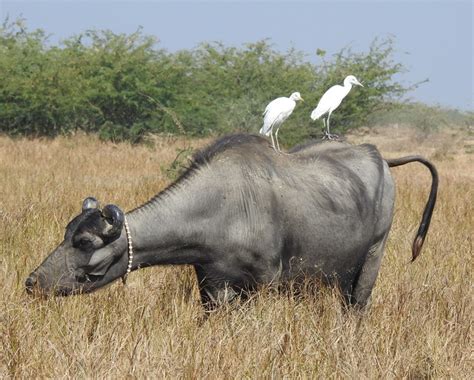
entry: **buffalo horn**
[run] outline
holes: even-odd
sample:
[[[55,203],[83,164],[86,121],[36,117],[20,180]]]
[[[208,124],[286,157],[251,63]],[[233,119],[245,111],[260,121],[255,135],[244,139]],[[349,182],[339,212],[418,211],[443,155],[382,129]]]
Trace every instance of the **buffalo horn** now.
[[[93,197],[88,197],[86,198],[85,198],[82,204],[82,211],[85,211],[89,209],[96,209],[99,207],[99,203],[98,200]]]
[[[106,205],[102,211],[102,216],[105,220],[110,226],[110,228],[108,228],[103,232],[103,236],[109,238],[117,237],[120,235],[124,222],[124,215],[121,209],[114,205]]]

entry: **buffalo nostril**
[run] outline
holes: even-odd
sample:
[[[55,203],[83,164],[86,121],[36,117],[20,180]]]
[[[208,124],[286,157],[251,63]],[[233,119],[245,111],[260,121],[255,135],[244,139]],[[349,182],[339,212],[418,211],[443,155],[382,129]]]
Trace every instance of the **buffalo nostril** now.
[[[37,282],[36,277],[31,276],[27,278],[25,282],[25,285],[27,293],[31,294],[33,292],[33,288]]]

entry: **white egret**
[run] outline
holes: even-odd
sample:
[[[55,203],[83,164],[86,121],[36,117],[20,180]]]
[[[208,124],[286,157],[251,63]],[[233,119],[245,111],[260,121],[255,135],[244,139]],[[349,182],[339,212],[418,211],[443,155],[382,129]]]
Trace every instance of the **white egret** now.
[[[344,86],[337,85],[333,86],[327,90],[321,98],[316,108],[312,111],[311,115],[311,119],[315,120],[328,113],[326,121],[325,122],[323,117],[323,122],[326,128],[325,137],[331,139],[338,136],[336,135],[331,135],[329,128],[329,120],[332,113],[341,103],[343,99],[347,96],[351,89],[353,84],[354,85],[364,86],[353,75],[350,75],[345,78],[344,82]]]
[[[271,137],[273,148],[277,151],[281,153],[278,140],[278,131],[283,122],[290,116],[294,109],[298,100],[304,101],[299,92],[293,92],[288,99],[288,97],[280,97],[270,102],[267,106],[263,114],[264,118],[264,123],[259,132],[260,134]],[[274,141],[273,134],[275,131],[276,145]]]

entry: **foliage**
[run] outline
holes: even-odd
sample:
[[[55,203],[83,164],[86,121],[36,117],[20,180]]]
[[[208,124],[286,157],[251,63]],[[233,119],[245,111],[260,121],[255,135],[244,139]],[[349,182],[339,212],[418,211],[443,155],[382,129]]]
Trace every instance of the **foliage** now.
[[[148,133],[171,133],[201,136],[239,131],[257,132],[260,126],[262,112],[268,102],[279,96],[287,96],[293,91],[300,91],[307,102],[297,107],[281,135],[283,142],[292,143],[320,132],[322,125],[311,123],[308,115],[326,89],[336,83],[341,83],[346,75],[355,74],[367,87],[352,92],[332,118],[334,131],[342,131],[362,125],[373,111],[385,106],[387,99],[394,99],[409,90],[393,80],[394,75],[403,71],[403,67],[392,60],[394,45],[392,40],[375,41],[367,53],[355,53],[345,48],[332,58],[326,60],[324,51],[318,49],[317,54],[322,61],[320,65],[311,64],[302,53],[293,49],[284,53],[274,50],[268,40],[247,44],[241,47],[227,47],[220,43],[204,43],[193,49],[172,53],[158,47],[155,39],[142,33],[140,29],[129,35],[103,31],[90,30],[67,39],[58,46],[51,46],[43,30],[28,31],[22,19],[13,22],[5,21],[0,29],[0,71],[2,75],[0,86],[0,131],[12,135],[54,136],[79,130],[98,133],[103,139],[139,141]]]
[[[398,104],[394,104],[389,111],[376,111],[368,118],[368,126],[397,124],[402,125],[409,125],[424,131],[428,132],[446,127],[456,127],[464,129],[472,128],[474,124],[474,112],[465,112],[453,109],[448,109],[437,106],[430,106],[420,103],[402,103]]]
[[[169,167],[162,166],[161,169],[166,175],[167,178],[172,181],[176,180],[189,166],[189,163],[195,151],[191,146],[187,146],[183,148],[176,148],[176,156],[169,166]]]

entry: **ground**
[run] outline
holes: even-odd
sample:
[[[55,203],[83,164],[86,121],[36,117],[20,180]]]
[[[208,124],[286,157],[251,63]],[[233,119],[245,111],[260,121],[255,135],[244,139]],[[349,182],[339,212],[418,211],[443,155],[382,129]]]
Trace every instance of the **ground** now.
[[[430,185],[429,171],[418,163],[392,169],[397,185],[397,197],[395,217],[380,275],[373,293],[372,305],[365,315],[343,309],[335,291],[308,292],[299,297],[289,293],[282,294],[266,289],[239,307],[222,308],[204,321],[193,271],[185,267],[151,268],[130,274],[126,288],[118,282],[91,295],[43,300],[27,297],[23,285],[25,278],[60,241],[67,222],[79,211],[83,198],[92,194],[104,203],[114,203],[128,210],[142,203],[169,183],[175,172],[167,170],[179,151],[205,144],[210,140],[191,140],[161,137],[144,146],[104,143],[93,137],[82,135],[52,140],[36,140],[0,138],[0,283],[0,377],[63,377],[254,378],[258,377],[347,378],[469,378],[474,371],[471,339],[473,320],[472,267],[473,196],[474,168],[472,130],[450,128],[430,133],[399,126],[361,131],[348,137],[349,141],[375,143],[386,158],[421,153],[436,165],[440,173],[439,196],[431,227],[421,256],[411,264],[411,243],[419,223]]]

